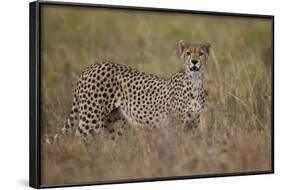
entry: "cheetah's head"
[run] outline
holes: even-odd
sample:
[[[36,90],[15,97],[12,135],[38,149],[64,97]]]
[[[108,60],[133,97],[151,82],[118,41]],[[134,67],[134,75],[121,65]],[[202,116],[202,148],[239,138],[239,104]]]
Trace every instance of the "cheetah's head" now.
[[[211,46],[209,42],[201,44],[191,44],[184,42],[186,41],[181,40],[178,44],[181,57],[183,63],[188,73],[197,73],[202,72],[202,70],[204,66],[207,62],[210,51],[210,46]]]

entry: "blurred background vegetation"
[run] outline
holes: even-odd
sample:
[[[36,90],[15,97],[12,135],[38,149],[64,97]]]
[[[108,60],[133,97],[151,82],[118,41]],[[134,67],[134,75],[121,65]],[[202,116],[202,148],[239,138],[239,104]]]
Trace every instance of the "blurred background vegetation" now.
[[[205,174],[271,170],[271,144],[272,52],[272,23],[270,19],[202,15],[119,10],[95,8],[44,5],[42,9],[42,47],[41,51],[42,67],[42,135],[49,134],[55,134],[63,124],[71,107],[73,92],[78,76],[84,68],[95,61],[108,60],[127,65],[142,71],[168,77],[182,67],[177,51],[177,42],[182,39],[192,43],[211,41],[212,49],[208,64],[205,68],[205,85],[209,93],[207,111],[203,114],[199,133],[195,135],[185,134],[180,131],[173,130],[173,126],[162,131],[152,134],[144,130],[132,129],[125,138],[116,143],[104,139],[97,142],[97,146],[90,151],[81,146],[74,137],[70,137],[55,145],[48,145],[42,144],[42,183],[47,184],[98,181],[105,180]]]

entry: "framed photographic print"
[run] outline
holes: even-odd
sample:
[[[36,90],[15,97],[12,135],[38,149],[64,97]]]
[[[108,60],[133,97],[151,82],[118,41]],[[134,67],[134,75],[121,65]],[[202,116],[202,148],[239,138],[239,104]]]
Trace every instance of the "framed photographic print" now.
[[[258,15],[152,8],[117,6],[58,2],[37,1],[30,3],[30,186],[36,188],[166,180],[273,173],[274,169],[274,111],[273,107],[274,95],[273,83],[274,67],[274,17],[270,15]]]

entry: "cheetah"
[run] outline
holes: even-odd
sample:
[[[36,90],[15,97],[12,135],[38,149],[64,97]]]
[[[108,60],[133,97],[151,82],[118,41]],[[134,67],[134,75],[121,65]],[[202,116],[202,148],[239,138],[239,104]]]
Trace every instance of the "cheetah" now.
[[[87,67],[80,76],[75,89],[72,108],[66,123],[62,129],[63,134],[71,129],[76,128],[76,133],[84,139],[95,136],[104,130],[114,134],[122,135],[123,131],[124,123],[128,123],[132,126],[140,127],[144,126],[151,127],[162,127],[169,123],[170,118],[177,118],[183,128],[190,128],[198,126],[200,118],[200,113],[204,107],[207,94],[203,86],[203,70],[207,62],[210,52],[210,43],[195,44],[191,44],[182,40],[178,42],[178,48],[183,68],[168,78],[160,77],[156,75],[144,73],[125,65],[108,62],[97,62]],[[119,121],[125,122],[118,128],[114,128],[113,123]]]

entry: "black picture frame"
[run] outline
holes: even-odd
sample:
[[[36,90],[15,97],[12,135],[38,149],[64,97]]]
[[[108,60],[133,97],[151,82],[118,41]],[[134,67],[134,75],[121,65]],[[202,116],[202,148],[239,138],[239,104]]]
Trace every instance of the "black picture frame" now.
[[[29,68],[30,74],[30,82],[29,80],[30,87],[29,91],[30,95],[29,100],[30,104],[29,105],[30,124],[29,129],[29,183],[30,187],[37,188],[65,187],[74,186],[96,185],[105,184],[127,183],[138,182],[146,182],[168,180],[176,180],[185,179],[204,178],[219,177],[247,175],[266,174],[274,174],[274,15],[247,14],[219,12],[199,11],[189,10],[169,9],[157,8],[139,7],[123,6],[107,5],[97,4],[75,3],[65,2],[43,1],[34,1],[29,4],[30,41],[29,40],[30,62]],[[99,182],[73,184],[55,185],[50,185],[46,186],[41,184],[41,153],[40,144],[41,140],[40,125],[40,111],[41,93],[40,89],[41,81],[41,76],[40,69],[41,65],[40,61],[41,57],[40,52],[41,44],[40,40],[41,30],[41,25],[40,21],[41,17],[41,8],[45,5],[71,6],[102,8],[124,10],[149,11],[167,13],[183,13],[205,15],[228,16],[239,17],[262,18],[271,20],[272,26],[272,93],[272,101],[271,99],[272,107],[272,113],[271,120],[272,118],[271,143],[271,169],[267,171],[262,171],[246,172],[213,174],[186,176],[176,176],[153,178],[122,180],[103,181]]]

